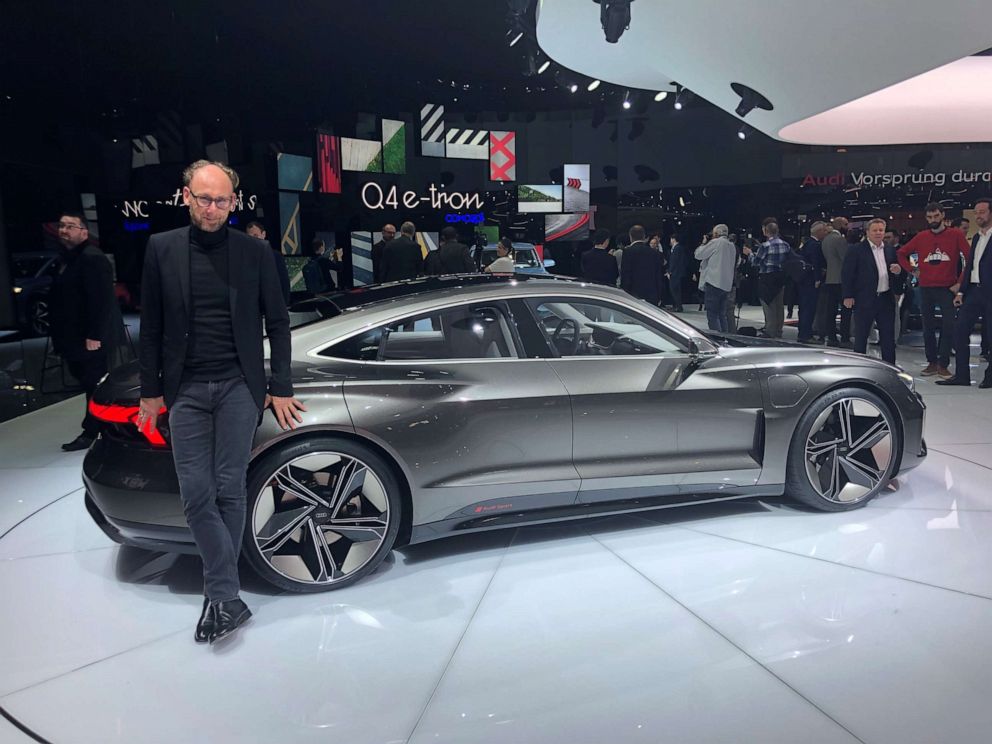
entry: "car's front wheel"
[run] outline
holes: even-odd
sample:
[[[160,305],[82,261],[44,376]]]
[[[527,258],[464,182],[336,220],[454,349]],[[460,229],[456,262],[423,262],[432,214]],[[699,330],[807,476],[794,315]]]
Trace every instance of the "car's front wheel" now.
[[[402,505],[399,482],[388,464],[372,449],[352,441],[327,435],[290,442],[269,455],[253,470],[248,483],[248,509],[244,545],[245,557],[262,578],[276,586],[293,592],[320,592],[350,585],[375,570],[391,549],[399,529]]]
[[[804,504],[823,511],[844,511],[863,506],[888,485],[896,465],[900,436],[897,422],[889,406],[875,394],[858,388],[845,388],[832,391],[814,402],[800,418],[790,446],[787,468],[786,493]]]

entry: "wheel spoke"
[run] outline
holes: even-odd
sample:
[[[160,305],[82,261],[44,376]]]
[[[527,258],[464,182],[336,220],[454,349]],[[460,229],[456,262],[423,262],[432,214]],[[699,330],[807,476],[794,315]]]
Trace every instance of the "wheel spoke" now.
[[[380,519],[338,519],[321,526],[324,530],[336,533],[355,542],[364,542],[370,540],[383,540],[388,523]]]
[[[308,523],[308,530],[310,534],[312,549],[319,568],[318,576],[314,579],[318,582],[325,582],[333,580],[338,577],[338,569],[336,562],[324,537],[322,531],[311,518]]]
[[[311,490],[302,484],[290,474],[288,465],[278,471],[275,476],[276,481],[282,490],[295,496],[301,500],[306,502],[314,506],[322,506],[329,507],[329,503]]]
[[[364,480],[367,469],[364,465],[353,460],[342,468],[338,476],[331,502],[333,506],[331,518],[337,518],[341,509],[355,489],[364,485]]]
[[[313,506],[309,505],[300,509],[273,514],[261,532],[265,533],[271,526],[276,529],[267,535],[261,534],[257,536],[261,553],[271,553],[281,548],[294,532],[298,529],[307,521],[314,510]]]
[[[889,429],[887,423],[883,420],[878,421],[856,440],[850,443],[849,453],[853,454],[861,450],[871,448],[887,436],[889,435]]]

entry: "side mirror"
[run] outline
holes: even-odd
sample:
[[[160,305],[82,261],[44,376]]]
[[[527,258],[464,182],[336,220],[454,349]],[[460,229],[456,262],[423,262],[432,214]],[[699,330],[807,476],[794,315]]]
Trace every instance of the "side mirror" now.
[[[690,339],[688,343],[688,353],[690,357],[697,357],[699,354],[699,349],[697,344],[694,339]]]
[[[555,266],[555,261],[552,259],[545,259],[543,262],[544,267],[547,268],[551,268]]]

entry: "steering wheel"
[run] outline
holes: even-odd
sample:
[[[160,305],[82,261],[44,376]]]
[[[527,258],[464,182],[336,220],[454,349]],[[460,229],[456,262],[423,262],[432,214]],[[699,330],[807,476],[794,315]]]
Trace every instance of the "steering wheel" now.
[[[562,356],[568,356],[575,355],[578,351],[581,339],[579,324],[576,320],[568,318],[564,318],[559,321],[551,339],[554,346]],[[562,333],[564,329],[571,327],[574,337],[572,340],[564,339],[565,343],[569,344],[568,348],[564,348],[559,344],[562,340]]]

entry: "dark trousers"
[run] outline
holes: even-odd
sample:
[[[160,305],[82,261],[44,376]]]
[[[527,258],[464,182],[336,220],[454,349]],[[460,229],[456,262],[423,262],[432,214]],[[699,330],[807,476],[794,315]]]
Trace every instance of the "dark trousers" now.
[[[808,280],[799,284],[798,291],[799,308],[798,335],[799,340],[809,340],[813,335],[814,320],[817,308],[818,291],[813,280]]]
[[[941,287],[922,287],[922,316],[926,358],[929,364],[936,363],[945,368],[949,366],[954,328],[955,309],[953,305],[954,294],[949,289]],[[939,321],[936,316],[938,309],[942,317]],[[937,332],[940,328],[940,337],[938,343]]]
[[[713,286],[708,283],[704,285],[704,304],[706,312],[708,327],[710,330],[727,332],[729,330],[727,325],[726,310],[726,304],[728,292]]]
[[[826,340],[836,342],[838,338],[837,311],[841,301],[841,295],[842,289],[840,284],[824,284],[819,287],[817,301],[815,328],[817,334]],[[851,310],[841,307],[840,332],[840,340],[847,341],[851,336]]]
[[[212,601],[227,601],[237,597],[240,590],[238,564],[246,512],[246,473],[253,439],[259,420],[259,410],[243,378],[239,377],[220,381],[183,383],[169,414],[172,447],[186,518],[203,561],[205,594]]]
[[[669,280],[670,291],[672,296],[673,305],[675,309],[682,309],[683,282],[683,278],[678,276],[673,275]]]
[[[986,299],[981,296],[978,291],[971,291],[965,297],[962,305],[959,309],[954,332],[955,367],[955,379],[962,381],[970,381],[970,341],[972,330],[980,318],[984,328],[992,318],[992,297]],[[992,374],[991,367],[987,366],[985,375],[987,379]]]
[[[70,374],[80,382],[85,394],[86,408],[81,426],[84,434],[90,437],[94,437],[98,434],[100,426],[99,421],[89,413],[89,403],[100,380],[107,372],[107,356],[106,349],[102,349],[95,351],[83,351],[77,354],[67,355],[63,357]]]
[[[895,364],[895,295],[890,291],[867,299],[858,299],[853,309],[854,336],[853,349],[857,353],[866,354],[869,335],[873,325],[877,326],[882,359],[887,362]]]

